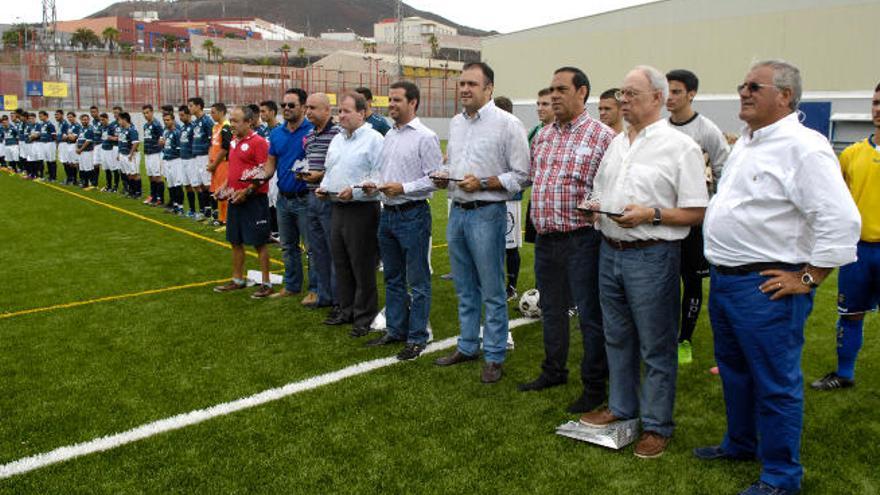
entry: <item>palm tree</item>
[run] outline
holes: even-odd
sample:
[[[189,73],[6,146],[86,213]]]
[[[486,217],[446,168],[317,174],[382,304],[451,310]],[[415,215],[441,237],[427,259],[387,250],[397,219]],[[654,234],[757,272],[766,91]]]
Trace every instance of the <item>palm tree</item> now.
[[[430,46],[431,52],[431,58],[436,58],[439,52],[439,42],[437,38],[434,34],[431,34],[428,40]]]
[[[215,61],[219,62],[222,58],[222,49],[216,46],[212,48],[212,49]]]
[[[112,53],[114,49],[114,43],[118,41],[120,36],[120,31],[112,27],[106,27],[102,32],[101,37],[105,44],[109,46],[109,49]]]
[[[286,66],[288,62],[288,55],[291,50],[290,44],[284,43],[279,50],[282,54],[282,57],[283,65]]]
[[[297,56],[300,61],[303,61],[303,66],[307,65],[308,57],[307,59],[307,54],[305,48],[301,46],[297,51]]]
[[[100,46],[100,39],[96,33],[90,29],[86,28],[79,28],[71,35],[70,42],[73,46],[79,44],[83,50],[87,50],[91,45]]]
[[[206,51],[207,55],[208,61],[210,61],[215,47],[215,45],[213,41],[209,39],[207,39],[202,43],[202,48]]]
[[[364,53],[368,54],[371,53],[376,53],[377,47],[376,43],[374,42],[364,41],[363,44]]]

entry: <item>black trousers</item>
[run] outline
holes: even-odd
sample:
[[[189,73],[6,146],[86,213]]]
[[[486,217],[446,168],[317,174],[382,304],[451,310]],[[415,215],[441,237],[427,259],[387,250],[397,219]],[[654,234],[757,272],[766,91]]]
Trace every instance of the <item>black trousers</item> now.
[[[352,319],[354,327],[368,327],[378,312],[378,297],[376,277],[376,262],[378,254],[378,244],[377,237],[380,209],[378,202],[354,202],[345,203],[337,202],[333,204],[331,219],[331,251],[336,273],[338,303],[342,316]]]

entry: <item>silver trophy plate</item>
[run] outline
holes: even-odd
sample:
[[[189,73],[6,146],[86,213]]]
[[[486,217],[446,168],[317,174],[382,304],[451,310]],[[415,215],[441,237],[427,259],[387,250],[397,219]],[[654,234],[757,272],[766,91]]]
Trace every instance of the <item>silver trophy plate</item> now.
[[[557,434],[566,437],[595,444],[614,449],[620,449],[634,442],[639,432],[639,419],[631,419],[616,422],[606,426],[598,428],[584,425],[576,421],[570,421],[559,426],[556,430]]]

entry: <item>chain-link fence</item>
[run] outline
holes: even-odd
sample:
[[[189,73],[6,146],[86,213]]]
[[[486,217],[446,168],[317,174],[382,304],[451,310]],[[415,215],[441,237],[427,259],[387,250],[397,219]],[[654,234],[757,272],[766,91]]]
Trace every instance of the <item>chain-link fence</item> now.
[[[135,55],[48,54],[39,52],[13,50],[0,53],[0,94],[19,96],[19,106],[29,109],[85,109],[92,105],[105,109],[117,105],[129,110],[139,110],[145,103],[157,106],[167,104],[180,105],[191,97],[200,96],[209,104],[219,101],[231,105],[280,99],[287,87],[300,87],[309,92],[340,94],[360,86],[369,87],[375,95],[384,96],[395,79],[383,71],[368,72],[329,70],[316,66],[303,68],[208,62],[193,60],[182,54],[168,54],[162,57],[146,57]],[[425,117],[452,117],[458,110],[455,76],[411,78],[421,89],[420,114]],[[68,92],[66,97],[26,97],[25,81],[49,81],[67,83]]]

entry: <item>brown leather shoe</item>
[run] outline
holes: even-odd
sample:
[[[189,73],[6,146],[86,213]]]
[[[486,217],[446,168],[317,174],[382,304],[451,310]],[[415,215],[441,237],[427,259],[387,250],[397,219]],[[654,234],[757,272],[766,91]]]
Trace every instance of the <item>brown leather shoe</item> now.
[[[243,289],[246,287],[246,284],[239,284],[231,280],[227,283],[225,285],[213,287],[213,292],[221,293],[233,291]]]
[[[639,440],[634,449],[634,455],[640,458],[651,459],[660,457],[666,449],[670,439],[652,431],[643,431]]]
[[[259,289],[252,293],[250,297],[253,299],[261,299],[269,297],[274,293],[274,289],[268,285],[261,285]]]
[[[619,421],[621,418],[615,416],[608,408],[586,413],[581,416],[580,421],[582,425],[599,428],[607,426],[612,423]]]
[[[282,298],[291,297],[297,294],[297,292],[293,292],[289,291],[285,288],[283,288],[279,291],[274,293],[270,296],[268,297],[273,298]]]
[[[307,306],[313,306],[317,304],[318,300],[318,295],[313,292],[308,292],[308,294],[302,299],[301,304]]]
[[[434,364],[438,366],[449,366],[461,363],[478,359],[478,355],[471,356],[461,353],[457,349],[455,352],[449,355],[435,360]]]
[[[484,366],[481,373],[481,381],[486,384],[498,382],[502,377],[503,373],[502,363],[487,362]]]

